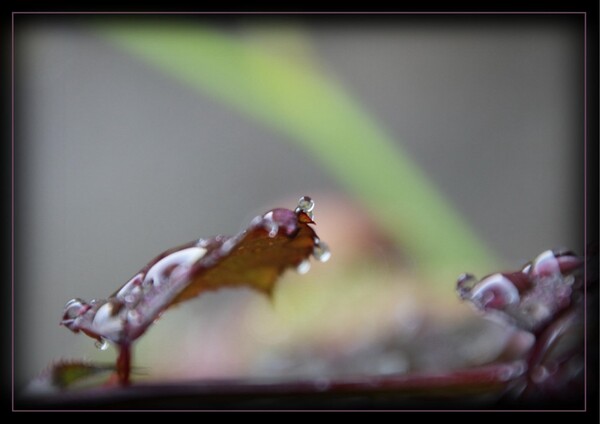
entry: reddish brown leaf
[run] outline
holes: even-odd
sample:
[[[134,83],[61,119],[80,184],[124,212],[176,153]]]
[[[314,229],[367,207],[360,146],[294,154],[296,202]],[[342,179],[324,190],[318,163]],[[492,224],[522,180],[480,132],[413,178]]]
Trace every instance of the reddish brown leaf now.
[[[74,332],[81,331],[104,345],[108,340],[120,347],[120,355],[117,361],[117,369],[122,382],[127,383],[131,359],[130,344],[141,336],[163,311],[174,305],[197,296],[206,291],[227,287],[247,286],[270,295],[277,279],[286,268],[303,266],[311,254],[321,261],[328,260],[329,252],[311,227],[314,203],[309,197],[302,197],[294,211],[280,208],[272,210],[254,219],[246,230],[233,237],[219,236],[208,239],[200,239],[166,251],[158,256],[106,300],[86,302],[80,299],[72,299],[65,307],[62,324]]]
[[[460,297],[471,302],[477,309],[502,318],[524,330],[536,333],[542,329],[560,313],[571,305],[573,293],[581,290],[582,283],[581,272],[584,263],[583,259],[570,252],[559,252],[548,250],[543,252],[519,271],[504,273],[493,273],[478,281],[472,274],[462,274],[457,283],[457,290]]]
[[[304,212],[295,213],[286,209],[276,209],[266,214],[270,218],[257,220],[250,228],[238,236],[226,240],[220,247],[211,251],[212,257],[204,261],[199,261],[191,272],[190,284],[173,300],[172,305],[194,297],[206,290],[212,290],[227,286],[246,285],[270,295],[276,280],[286,268],[299,266],[301,262],[308,258],[315,248],[315,242],[319,243],[316,233],[308,224],[313,222]],[[273,224],[280,229],[275,236],[269,236]],[[211,265],[218,262],[218,266]]]

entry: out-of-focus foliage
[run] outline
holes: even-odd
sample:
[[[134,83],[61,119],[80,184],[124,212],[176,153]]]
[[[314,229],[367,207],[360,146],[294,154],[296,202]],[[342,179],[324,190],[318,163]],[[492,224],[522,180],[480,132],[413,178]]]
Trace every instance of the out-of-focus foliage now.
[[[389,232],[398,244],[407,250],[419,268],[435,281],[447,281],[466,268],[478,270],[488,269],[493,262],[489,253],[461,218],[436,190],[422,172],[390,138],[377,122],[359,107],[341,86],[312,60],[308,42],[290,29],[259,33],[259,37],[235,37],[200,25],[157,23],[122,23],[117,21],[97,27],[99,33],[132,54],[159,68],[192,88],[215,97],[269,127],[282,132],[285,136],[310,152],[354,196],[361,200],[380,227]],[[281,51],[281,39],[291,40],[286,51]]]

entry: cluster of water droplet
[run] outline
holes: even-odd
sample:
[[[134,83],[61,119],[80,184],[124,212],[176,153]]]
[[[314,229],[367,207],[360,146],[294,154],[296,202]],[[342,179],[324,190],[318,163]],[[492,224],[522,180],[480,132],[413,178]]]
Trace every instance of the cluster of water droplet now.
[[[314,246],[312,254],[318,261],[323,263],[328,261],[331,257],[331,253],[328,246],[317,238],[314,239],[315,246]],[[302,261],[296,268],[296,271],[300,274],[306,274],[310,270],[311,266],[310,260],[307,258]]]
[[[469,274],[464,274],[459,277],[457,284],[457,290],[461,298],[471,301],[478,309],[487,311],[492,309],[503,313],[514,321],[520,327],[527,330],[534,330],[541,327],[557,313],[571,303],[571,298],[575,277],[568,275],[582,264],[581,260],[572,253],[561,254],[549,250],[543,252],[517,272],[492,274],[479,281]]]
[[[314,246],[312,254],[317,260],[323,263],[328,261],[332,255],[327,244],[323,242],[316,236],[314,239]],[[295,213],[305,213],[311,220],[314,219],[314,214],[315,202],[308,196],[304,196],[299,199],[297,207],[295,209]],[[311,265],[309,259],[305,259],[298,265],[296,269],[298,273],[303,274],[307,273],[310,269]]]

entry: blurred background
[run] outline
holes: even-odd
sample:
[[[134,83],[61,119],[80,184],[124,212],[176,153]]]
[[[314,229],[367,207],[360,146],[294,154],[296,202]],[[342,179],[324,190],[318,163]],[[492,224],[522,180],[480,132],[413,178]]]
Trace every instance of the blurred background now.
[[[413,16],[301,18],[235,16],[227,17],[81,17],[15,16],[15,182],[16,250],[15,273],[16,385],[20,388],[56,358],[86,358],[104,362],[114,361],[114,350],[98,351],[92,339],[71,333],[58,325],[65,302],[74,297],[104,299],[162,250],[201,237],[239,232],[258,214],[275,207],[294,208],[300,195],[310,195],[315,201],[316,232],[331,246],[332,258],[327,264],[314,263],[308,275],[287,272],[276,289],[273,302],[250,290],[226,290],[208,294],[166,313],[135,346],[134,359],[139,379],[170,380],[235,377],[312,378],[452,369],[486,363],[501,356],[513,334],[504,326],[483,320],[457,298],[453,290],[457,275],[466,271],[484,274],[504,269],[516,269],[543,250],[563,246],[583,253],[583,33],[577,16],[509,17],[417,17]]]

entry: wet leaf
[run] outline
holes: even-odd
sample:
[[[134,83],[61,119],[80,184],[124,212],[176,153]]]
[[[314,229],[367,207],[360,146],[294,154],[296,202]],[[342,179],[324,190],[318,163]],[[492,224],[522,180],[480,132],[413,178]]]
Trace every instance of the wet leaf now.
[[[314,202],[307,196],[301,198],[295,210],[277,208],[253,219],[248,228],[236,236],[230,237],[220,235],[209,239],[200,239],[166,251],[155,258],[106,300],[94,300],[87,302],[78,298],[70,300],[65,307],[61,324],[76,333],[80,331],[95,339],[99,348],[105,348],[108,341],[118,345],[120,352],[116,367],[123,383],[128,381],[131,359],[130,344],[140,337],[165,310],[174,305],[193,298],[207,291],[228,287],[248,286],[270,296],[277,278],[289,267],[304,268],[311,255],[324,262],[330,256],[327,246],[318,237],[312,228]]]
[[[275,209],[267,214],[239,236],[225,240],[219,247],[212,250],[214,257],[205,261],[200,261],[191,273],[192,277],[189,284],[173,301],[171,305],[192,298],[205,291],[227,286],[247,285],[270,296],[276,280],[287,267],[297,267],[312,254],[316,247],[316,243],[321,244],[314,231],[308,224],[312,222],[309,216],[302,212],[298,215],[286,209]],[[278,232],[274,235],[268,235],[274,231]]]
[[[595,259],[589,252],[585,257],[580,257],[569,251],[548,250],[541,253],[519,271],[491,274],[478,281],[471,274],[464,274],[458,279],[457,287],[459,295],[470,302],[487,317],[498,317],[521,330],[532,333],[535,337],[533,345],[526,356],[526,375],[513,388],[514,394],[524,399],[539,399],[543,398],[561,400],[566,397],[579,403],[583,398],[585,382],[584,362],[585,352],[585,326],[584,311],[587,306],[585,287],[598,289],[585,275],[584,268]],[[593,303],[591,295],[588,302]]]
[[[498,316],[524,330],[536,333],[542,329],[573,303],[573,296],[578,299],[582,290],[583,278],[582,271],[584,260],[571,252],[563,252],[548,250],[543,252],[519,271],[504,273],[495,273],[487,276],[478,281],[472,274],[465,274],[460,276],[457,285],[457,290],[460,297],[471,302],[477,309],[491,316]]]

